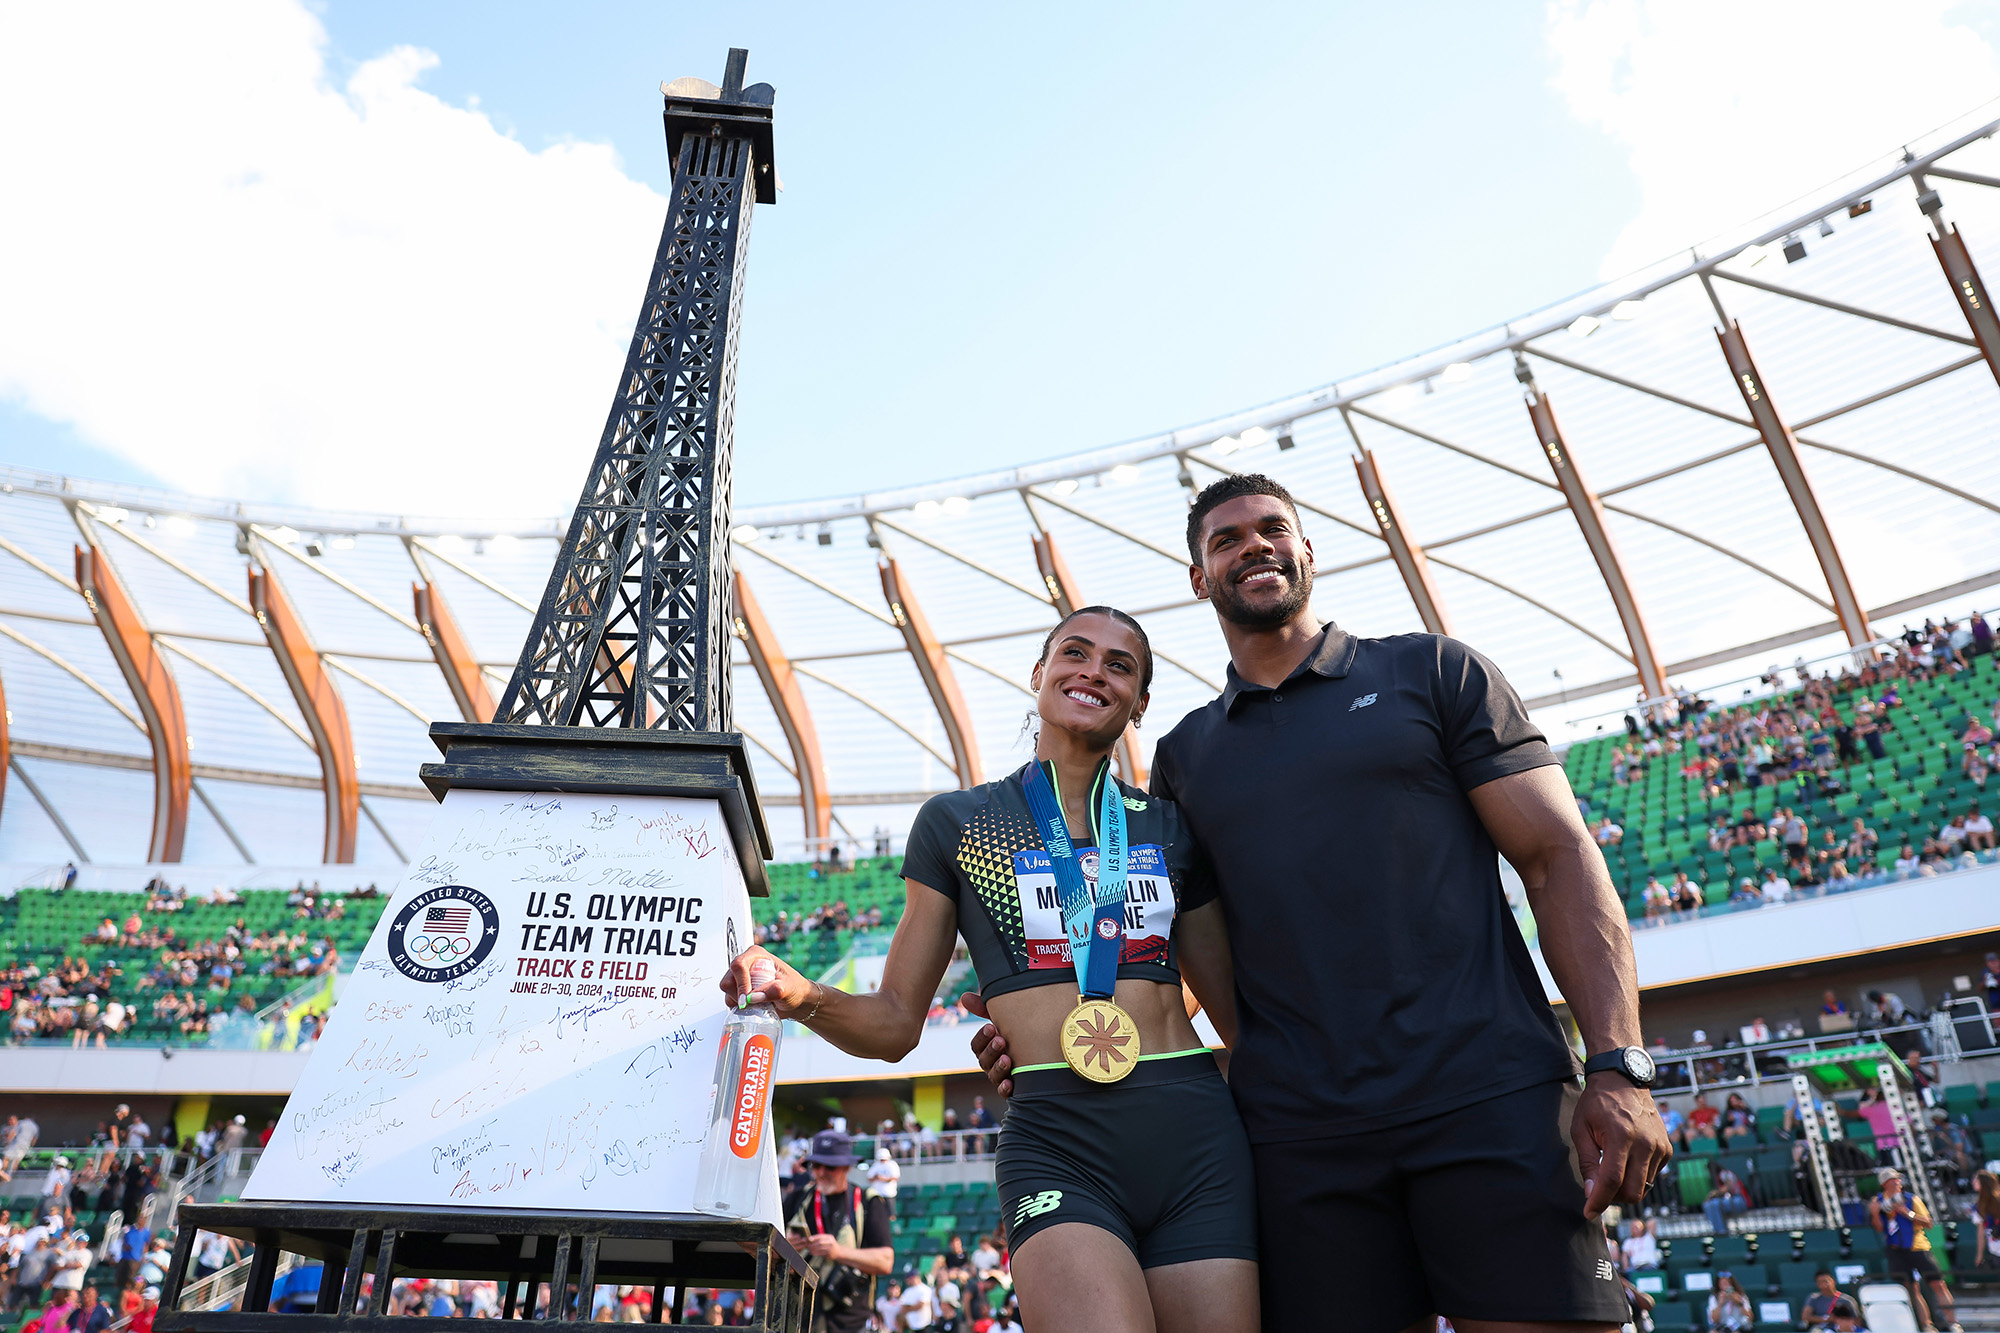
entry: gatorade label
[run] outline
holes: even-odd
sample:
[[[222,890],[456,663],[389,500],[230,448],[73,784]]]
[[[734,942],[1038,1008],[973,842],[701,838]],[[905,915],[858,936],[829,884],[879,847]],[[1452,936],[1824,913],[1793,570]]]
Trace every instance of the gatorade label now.
[[[730,1141],[732,1152],[741,1159],[752,1158],[759,1150],[775,1060],[775,1048],[769,1035],[758,1034],[750,1037],[745,1043],[742,1069],[734,1100],[733,1123]]]

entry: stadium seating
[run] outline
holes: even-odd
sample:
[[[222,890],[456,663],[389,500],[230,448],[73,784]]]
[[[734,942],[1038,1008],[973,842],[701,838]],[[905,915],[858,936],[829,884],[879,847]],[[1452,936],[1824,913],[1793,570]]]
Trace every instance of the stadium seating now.
[[[1649,874],[1666,883],[1683,870],[1704,889],[1710,909],[1726,904],[1732,884],[1782,863],[1782,851],[1772,842],[1715,853],[1707,845],[1707,830],[1716,814],[1733,818],[1747,805],[1765,819],[1779,806],[1797,808],[1807,817],[1815,844],[1823,827],[1845,831],[1852,817],[1864,817],[1880,836],[1876,869],[1888,869],[1905,841],[1919,847],[1924,838],[1983,795],[1962,773],[1960,737],[1971,719],[1986,717],[2000,688],[1990,670],[1924,681],[1897,681],[1904,705],[1888,710],[1895,726],[1881,732],[1887,755],[1878,761],[1865,755],[1840,771],[1849,792],[1808,806],[1799,801],[1792,781],[1703,798],[1701,783],[1680,774],[1680,755],[1658,757],[1622,786],[1613,780],[1614,752],[1629,740],[1622,734],[1577,742],[1567,750],[1563,767],[1575,793],[1589,804],[1592,818],[1608,816],[1624,830],[1621,842],[1604,849],[1609,868],[1633,918],[1644,916],[1643,892]],[[1853,718],[1854,692],[1837,695],[1836,705],[1844,718]],[[2000,783],[1990,784],[1989,807],[2000,803]],[[1849,866],[1857,876],[1870,867]]]
[[[174,1024],[153,1019],[152,1002],[164,991],[139,988],[137,984],[158,962],[162,950],[134,945],[85,943],[86,937],[107,917],[120,924],[136,913],[148,927],[171,928],[182,948],[221,938],[239,920],[249,937],[272,933],[304,934],[309,944],[327,937],[350,963],[365,944],[387,900],[383,897],[344,897],[341,918],[299,917],[288,899],[291,890],[277,888],[240,891],[240,901],[210,904],[190,897],[178,912],[150,912],[147,894],[26,888],[0,901],[0,957],[10,965],[36,965],[47,975],[69,958],[81,959],[95,975],[108,963],[118,969],[103,1002],[120,1001],[135,1007],[137,1016],[122,1034],[127,1041],[155,1042],[173,1035]],[[259,968],[270,952],[245,950],[242,973],[226,992],[195,986],[197,998],[235,1001],[247,995],[261,1008],[301,984],[303,978],[259,975]]]

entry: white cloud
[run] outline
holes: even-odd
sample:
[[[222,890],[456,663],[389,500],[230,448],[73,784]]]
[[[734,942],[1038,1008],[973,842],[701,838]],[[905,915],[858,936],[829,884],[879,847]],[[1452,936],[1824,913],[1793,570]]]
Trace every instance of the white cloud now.
[[[1627,145],[1641,192],[1641,209],[1623,231],[1602,264],[1605,277],[1621,275],[1803,195],[2000,95],[2000,63],[1984,38],[1951,17],[1966,7],[1951,0],[1827,0],[1807,6],[1774,0],[1552,0],[1545,33],[1557,67],[1551,81],[1574,115]]]
[[[625,175],[609,146],[570,142],[534,152],[502,134],[479,112],[449,106],[416,85],[437,56],[403,46],[359,67],[341,88],[329,82],[321,24],[295,0],[240,0],[191,6],[19,4],[0,14],[0,346],[0,393],[194,491],[437,513],[551,514],[571,503],[617,375],[666,202]]]

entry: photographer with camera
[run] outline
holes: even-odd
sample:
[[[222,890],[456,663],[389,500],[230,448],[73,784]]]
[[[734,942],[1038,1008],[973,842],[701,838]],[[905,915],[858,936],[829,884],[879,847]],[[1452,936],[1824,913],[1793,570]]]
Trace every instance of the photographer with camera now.
[[[862,1189],[849,1183],[849,1171],[856,1163],[850,1136],[829,1129],[816,1135],[805,1161],[812,1174],[813,1185],[787,1194],[782,1209],[788,1233],[805,1238],[800,1247],[819,1279],[811,1333],[861,1333],[874,1311],[874,1278],[889,1274],[894,1263],[890,1203],[877,1195],[864,1198]]]

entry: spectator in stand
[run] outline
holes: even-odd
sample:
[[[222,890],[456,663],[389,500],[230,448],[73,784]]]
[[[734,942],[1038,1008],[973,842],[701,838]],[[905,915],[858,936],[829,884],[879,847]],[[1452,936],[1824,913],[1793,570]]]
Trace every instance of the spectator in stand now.
[[[1906,878],[1917,873],[1921,867],[1921,862],[1912,846],[1906,843],[1901,847],[1900,853],[1893,865],[1893,872],[1899,878]]]
[[[11,1180],[22,1159],[33,1147],[39,1135],[39,1126],[32,1118],[10,1115],[0,1127],[0,1181]],[[1989,970],[1995,964],[1989,963]]]
[[[1817,1330],[1827,1328],[1832,1321],[1834,1304],[1847,1298],[1840,1293],[1832,1275],[1823,1270],[1816,1273],[1814,1279],[1816,1291],[1803,1304],[1798,1324],[1801,1329]]]
[[[1890,1027],[1903,1025],[1910,1020],[1909,1009],[1896,993],[1870,990],[1866,997],[1873,1009],[1871,1027]]]
[[[1661,883],[1656,875],[1649,875],[1643,893],[1644,913],[1647,920],[1658,920],[1667,915],[1672,908],[1674,897],[1673,891]]]
[[[160,1296],[160,1288],[156,1285],[146,1287],[142,1294],[143,1303],[139,1311],[133,1315],[127,1333],[152,1333]]]
[[[1780,904],[1788,901],[1794,892],[1791,882],[1774,867],[1767,872],[1767,876],[1760,890],[1760,897],[1765,903]]]
[[[1631,1232],[1620,1246],[1623,1271],[1629,1273],[1636,1270],[1657,1268],[1660,1262],[1660,1254],[1653,1224],[1644,1218],[1636,1218],[1631,1223]]]
[[[901,1328],[908,1330],[930,1329],[935,1317],[934,1291],[925,1280],[925,1275],[920,1272],[912,1275],[904,1287],[901,1299]]]
[[[121,1289],[136,1282],[147,1251],[151,1245],[153,1234],[150,1228],[137,1220],[137,1212],[129,1215],[135,1220],[126,1226],[118,1239],[117,1279]]]
[[[1709,1103],[1707,1092],[1696,1093],[1693,1105],[1688,1115],[1688,1122],[1691,1129],[1705,1131],[1712,1134],[1720,1118],[1720,1112]],[[1695,1044],[1700,1045],[1700,1040],[1698,1036]]]
[[[893,1203],[897,1196],[901,1171],[886,1143],[878,1143],[874,1157],[865,1173],[867,1192],[870,1196],[883,1198]]]
[[[1732,1137],[1740,1136],[1755,1140],[1755,1113],[1740,1093],[1730,1093],[1718,1124],[1718,1136],[1724,1148],[1728,1147]],[[1765,1039],[1768,1039],[1768,1027],[1765,1031]]]
[[[1980,984],[1984,992],[1989,1013],[2000,1013],[2000,953],[1989,952],[1985,958]]]
[[[1996,849],[1995,831],[1991,819],[1983,814],[1978,805],[1974,803],[1963,823],[1966,847],[1975,851]]]
[[[79,1306],[68,1322],[69,1333],[102,1333],[113,1321],[113,1311],[100,1301],[98,1290],[95,1286],[86,1286],[81,1289]]]
[[[1899,1172],[1893,1168],[1878,1173],[1880,1192],[1869,1203],[1870,1222],[1881,1233],[1888,1270],[1910,1294],[1919,1322],[1928,1323],[1934,1311],[1938,1326],[1956,1328],[1953,1299],[1932,1253],[1927,1231],[1934,1222],[1923,1200],[1905,1188]],[[1925,1309],[1924,1287],[1930,1292],[1930,1310]]]
[[[1853,865],[1872,865],[1879,849],[1879,837],[1873,829],[1868,827],[1861,818],[1857,817],[1851,821],[1851,829],[1846,842],[1846,856]]]
[[[67,1333],[69,1321],[80,1306],[80,1291],[58,1289],[51,1291],[51,1302],[38,1320],[32,1320],[23,1325],[23,1333]]]
[[[1761,904],[1764,900],[1754,880],[1748,877],[1742,877],[1737,888],[1730,896],[1729,900],[1732,904],[1741,905]]]
[[[58,1300],[67,1299],[73,1302],[80,1302],[80,1295],[91,1260],[90,1238],[87,1232],[73,1230],[66,1233],[57,1244],[54,1263],[48,1281]]]
[[[1615,823],[1607,816],[1601,820],[1593,831],[1593,836],[1600,847],[1614,846],[1621,843],[1624,833],[1622,826]]]
[[[2000,1270],[2000,1177],[1990,1170],[1979,1170],[1974,1177],[1976,1197],[1970,1214],[1978,1232],[1974,1265],[1983,1271]]]
[[[1741,1179],[1728,1167],[1717,1161],[1712,1164],[1714,1184],[1702,1205],[1712,1233],[1722,1234],[1727,1231],[1727,1218],[1747,1212],[1749,1207],[1748,1191]]]
[[[1690,879],[1686,872],[1676,872],[1672,887],[1673,895],[1672,907],[1678,915],[1695,915],[1705,904],[1705,897],[1701,886]]]
[[[1960,1188],[1973,1176],[1976,1161],[1974,1145],[1966,1128],[1954,1122],[1946,1110],[1941,1107],[1932,1111],[1931,1141],[1936,1158],[1951,1168],[1953,1184]]]
[[[875,1300],[876,1316],[874,1328],[885,1333],[897,1333],[904,1328],[901,1315],[901,1300],[903,1289],[900,1280],[891,1278]]]
[[[1725,1330],[1729,1333],[1753,1329],[1755,1322],[1754,1312],[1748,1297],[1732,1273],[1726,1270],[1716,1274],[1715,1287],[1708,1304],[1707,1319],[1710,1330]]]

